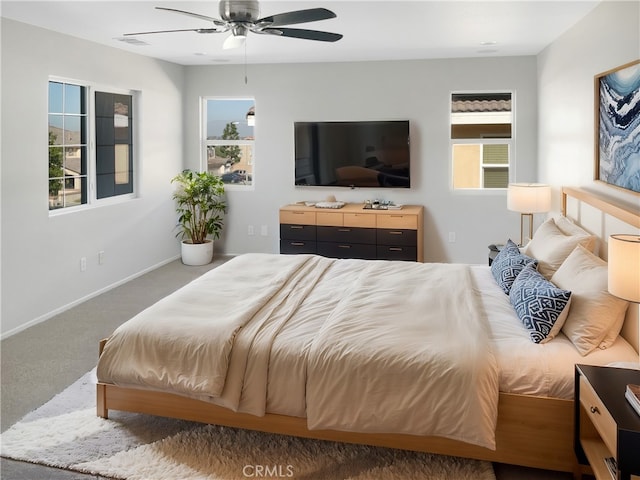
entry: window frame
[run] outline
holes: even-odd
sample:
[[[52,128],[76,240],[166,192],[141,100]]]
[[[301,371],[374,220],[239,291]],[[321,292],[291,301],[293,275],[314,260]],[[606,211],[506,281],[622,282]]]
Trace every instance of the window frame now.
[[[496,90],[462,90],[450,91],[448,100],[449,114],[449,182],[450,190],[456,193],[476,193],[480,194],[506,192],[509,183],[511,183],[515,170],[515,150],[516,138],[515,105],[516,101],[515,91],[508,89],[500,89]],[[511,120],[511,137],[496,137],[492,136],[472,138],[453,138],[451,134],[451,127],[454,125],[453,120],[452,104],[454,95],[463,95],[466,94],[474,95],[509,94],[511,98],[511,108],[510,112]],[[455,187],[454,149],[456,145],[480,145],[481,149],[480,160],[478,167],[480,171],[480,187]],[[484,145],[492,145],[507,145],[508,155],[508,162],[500,164],[485,164],[482,162]],[[508,174],[507,185],[504,187],[498,187],[494,188],[484,187],[484,171],[491,168],[508,168]]]
[[[87,141],[86,142],[86,203],[72,206],[53,209],[48,208],[48,213],[50,217],[67,214],[104,206],[128,202],[139,197],[139,189],[140,179],[138,134],[139,130],[138,112],[140,111],[141,98],[141,92],[136,90],[119,88],[92,82],[56,76],[49,76],[47,80],[47,118],[49,114],[49,86],[52,82],[79,86],[85,88],[85,99],[86,111],[85,116]],[[132,141],[133,171],[132,192],[103,198],[97,198],[97,184],[96,113],[95,96],[96,92],[131,96],[132,120],[131,131]]]
[[[255,104],[255,98],[250,96],[227,97],[217,96],[202,96],[200,99],[200,167],[201,171],[208,171],[208,147],[232,146],[236,146],[240,147],[247,146],[251,149],[251,155],[248,164],[252,166],[251,177],[251,182],[243,184],[225,183],[224,186],[226,191],[251,191],[255,189],[255,183],[256,179],[255,170],[255,149],[256,125],[253,125],[253,140],[242,139],[238,140],[212,139],[208,139],[207,123],[208,119],[208,101],[251,101]]]

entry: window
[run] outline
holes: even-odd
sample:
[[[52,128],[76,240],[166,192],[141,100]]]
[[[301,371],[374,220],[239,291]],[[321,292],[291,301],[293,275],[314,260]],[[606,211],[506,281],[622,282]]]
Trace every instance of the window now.
[[[87,122],[86,88],[82,86],[58,82],[49,82],[48,130],[49,154],[49,210],[85,204],[87,200]]]
[[[255,103],[254,99],[220,99],[204,98],[203,103],[203,156],[206,161],[206,169],[210,172],[220,176],[227,186],[236,185],[252,186],[254,173],[254,143]]]
[[[451,97],[452,180],[454,189],[502,189],[508,187],[511,151],[513,143],[512,130],[512,93],[454,93]]]
[[[132,197],[134,192],[133,104],[134,98],[131,92],[121,93],[98,91],[95,87],[71,82],[51,80],[49,84],[48,116],[49,160],[49,210],[51,211],[91,204],[113,197],[126,198]]]
[[[100,199],[120,195],[133,193],[133,156],[132,133],[132,96],[126,95],[102,92],[95,92],[96,150],[96,197]]]

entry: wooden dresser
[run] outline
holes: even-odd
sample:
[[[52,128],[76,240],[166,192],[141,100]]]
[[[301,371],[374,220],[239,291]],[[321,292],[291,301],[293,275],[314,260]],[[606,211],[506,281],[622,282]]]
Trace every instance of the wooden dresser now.
[[[364,209],[362,204],[347,204],[339,209],[324,209],[295,204],[282,207],[279,212],[280,226],[280,253],[311,253],[336,258],[346,258],[423,261],[423,206],[405,205],[399,210]]]

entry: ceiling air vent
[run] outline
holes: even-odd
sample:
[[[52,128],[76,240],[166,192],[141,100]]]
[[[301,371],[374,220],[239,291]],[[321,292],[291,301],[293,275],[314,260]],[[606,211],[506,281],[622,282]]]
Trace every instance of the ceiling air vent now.
[[[139,40],[135,38],[127,37],[117,37],[119,38],[115,38],[115,40],[123,42],[132,45],[138,46],[142,46],[149,45],[149,43]]]

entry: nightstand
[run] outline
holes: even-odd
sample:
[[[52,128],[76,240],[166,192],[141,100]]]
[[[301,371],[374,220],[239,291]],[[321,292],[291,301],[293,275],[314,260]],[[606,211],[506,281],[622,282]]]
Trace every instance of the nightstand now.
[[[627,383],[640,384],[640,370],[582,365],[575,365],[574,447],[578,462],[575,473],[575,479],[580,480],[587,469],[583,466],[590,465],[597,480],[608,480],[612,478],[605,463],[605,457],[614,457],[618,463],[618,480],[630,480],[640,474],[640,417],[625,398],[625,390]]]

